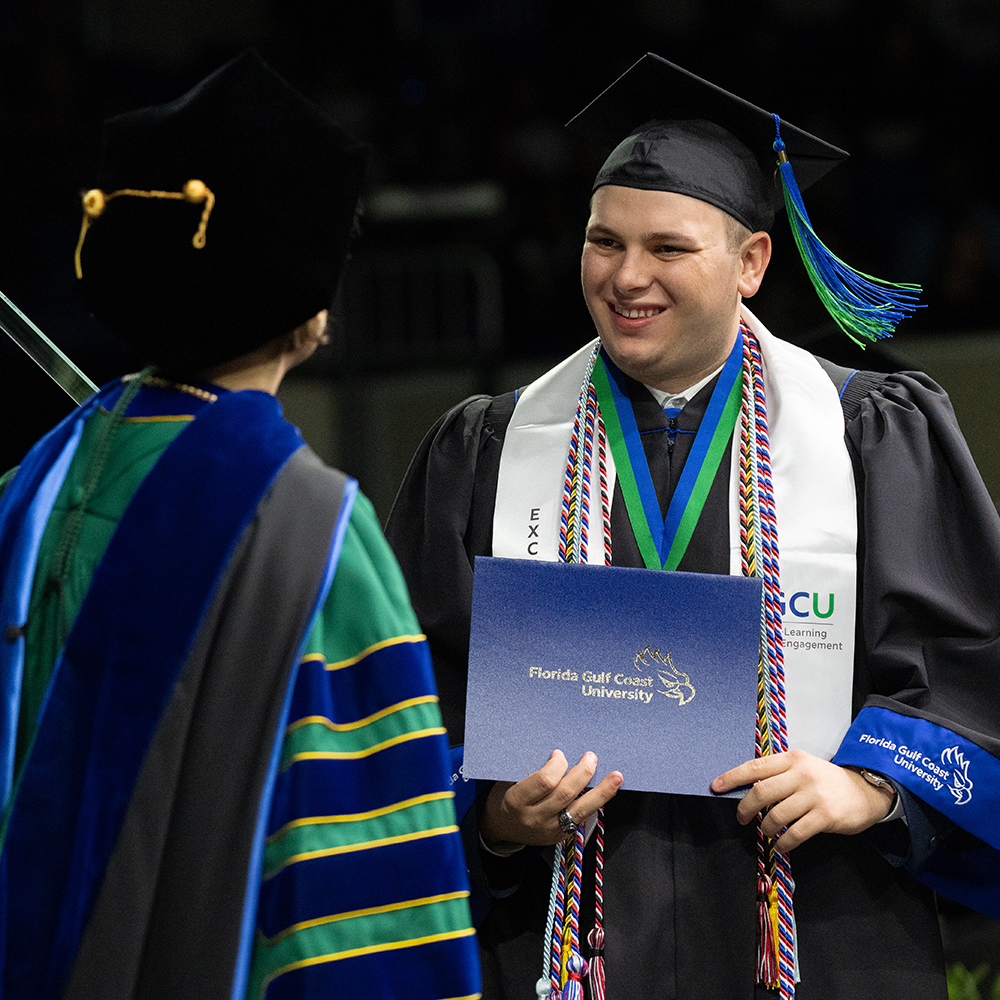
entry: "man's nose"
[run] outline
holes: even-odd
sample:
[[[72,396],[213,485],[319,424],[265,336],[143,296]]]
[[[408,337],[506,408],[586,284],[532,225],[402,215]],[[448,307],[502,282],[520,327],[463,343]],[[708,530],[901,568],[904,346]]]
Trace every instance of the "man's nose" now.
[[[650,281],[648,262],[644,253],[640,250],[627,250],[624,255],[614,277],[614,284],[617,291],[630,292],[646,287]]]

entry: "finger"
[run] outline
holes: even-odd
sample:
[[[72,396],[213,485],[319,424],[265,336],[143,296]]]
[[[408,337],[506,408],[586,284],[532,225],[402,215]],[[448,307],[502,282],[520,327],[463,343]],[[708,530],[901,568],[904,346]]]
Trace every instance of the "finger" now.
[[[579,762],[571,769],[565,775],[554,790],[550,798],[550,804],[555,805],[560,809],[575,801],[588,786],[595,773],[598,760],[596,754],[589,751],[584,753]]]
[[[536,774],[543,778],[545,784],[550,784],[554,789],[567,773],[569,765],[567,759],[561,750],[557,749],[552,751],[549,758]]]
[[[750,788],[737,807],[737,819],[744,825],[750,822],[757,814],[786,800],[798,790],[792,774],[786,772],[759,781]]]
[[[767,836],[775,840],[782,835],[782,831],[802,821],[807,817],[812,816],[810,823],[815,822],[818,815],[813,808],[815,804],[811,798],[804,794],[794,794],[776,803],[764,816],[761,822],[761,830]]]
[[[622,786],[624,778],[621,772],[613,771],[604,777],[598,785],[583,794],[566,807],[572,819],[578,824],[582,824],[594,813],[611,799]]]
[[[514,801],[526,807],[540,804],[549,798],[558,786],[566,773],[568,765],[562,750],[553,751],[544,765],[537,771],[518,782],[511,794]]]
[[[769,754],[746,762],[725,772],[711,782],[711,789],[718,793],[726,792],[742,786],[749,785],[787,770],[790,763],[786,754]]]
[[[572,769],[566,770],[565,758],[560,751],[555,751],[549,762],[541,769],[519,783],[514,790],[514,800],[521,806],[555,814],[574,800],[586,789],[596,770],[597,758],[593,752],[587,751]]]
[[[812,813],[808,813],[789,826],[774,843],[775,849],[781,853],[787,853],[799,846],[817,833],[822,832],[823,826],[821,820]]]

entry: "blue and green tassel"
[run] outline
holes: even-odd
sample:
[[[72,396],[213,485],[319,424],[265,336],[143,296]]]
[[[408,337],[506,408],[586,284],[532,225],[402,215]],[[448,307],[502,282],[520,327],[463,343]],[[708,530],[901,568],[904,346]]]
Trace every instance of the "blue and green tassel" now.
[[[898,324],[924,305],[917,301],[921,288],[916,284],[887,282],[855,270],[836,257],[818,238],[810,221],[780,134],[780,118],[774,114],[776,136],[773,147],[778,154],[786,210],[795,241],[810,279],[821,301],[839,327],[861,347],[867,346],[860,338],[871,341],[891,336]]]

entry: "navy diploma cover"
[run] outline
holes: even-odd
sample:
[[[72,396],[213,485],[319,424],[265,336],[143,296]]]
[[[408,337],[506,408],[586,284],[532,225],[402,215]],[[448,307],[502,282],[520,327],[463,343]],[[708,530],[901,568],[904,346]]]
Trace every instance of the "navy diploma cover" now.
[[[588,749],[599,756],[595,782],[614,769],[623,772],[625,789],[711,796],[709,781],[728,769],[753,758],[762,594],[761,580],[740,577],[477,556],[475,568],[467,702],[464,777],[517,781],[540,768],[554,748],[562,749],[572,767]]]

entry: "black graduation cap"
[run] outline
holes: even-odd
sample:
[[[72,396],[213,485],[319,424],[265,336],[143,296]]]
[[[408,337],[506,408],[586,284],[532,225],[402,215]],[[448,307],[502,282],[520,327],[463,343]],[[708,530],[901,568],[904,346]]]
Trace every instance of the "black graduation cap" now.
[[[189,372],[230,360],[292,330],[331,304],[348,253],[367,152],[314,104],[307,100],[251,50],[231,60],[176,100],[107,119],[103,126],[104,144],[96,187],[84,196],[85,216],[77,258],[78,285],[86,302],[114,333],[161,366]]]
[[[572,131],[606,145],[616,147],[595,181],[595,189],[607,183],[684,193],[716,205],[754,231],[768,228],[776,210],[784,206],[781,182],[775,176],[779,156],[774,150],[776,123],[772,114],[653,53],[648,52],[567,124]],[[849,156],[845,151],[783,121],[779,130],[801,191]]]
[[[918,308],[919,285],[888,283],[852,269],[825,247],[814,232],[800,193],[849,156],[846,152],[652,53],[647,53],[567,124],[572,131],[614,148],[599,172],[592,188],[610,184],[685,194],[717,206],[753,231],[768,230],[778,209],[785,206],[796,245],[815,290],[835,322],[857,342],[857,336],[872,340],[891,335],[897,323]]]

